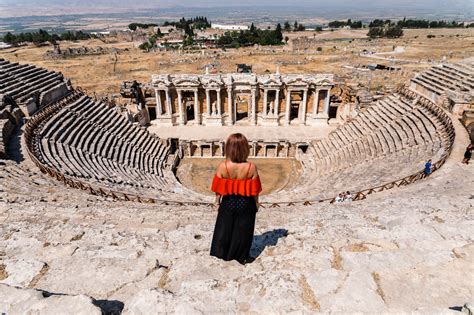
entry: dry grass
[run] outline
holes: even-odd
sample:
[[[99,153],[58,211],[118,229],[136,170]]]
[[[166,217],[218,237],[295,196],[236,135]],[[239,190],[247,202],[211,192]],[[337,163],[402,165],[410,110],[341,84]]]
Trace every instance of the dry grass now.
[[[343,248],[345,251],[354,252],[364,252],[369,251],[369,249],[365,244],[361,243],[356,243],[358,244],[351,244],[343,247]]]
[[[4,264],[0,264],[0,280],[4,280],[4,279],[8,278],[8,274],[6,270],[6,265]]]
[[[85,234],[85,232],[82,232],[78,234],[73,237],[72,237],[70,241],[77,241],[82,239],[82,238]]]
[[[441,60],[445,55],[448,61],[457,61],[463,58],[474,55],[474,29],[442,29],[438,30],[405,30],[405,37],[398,39],[387,39],[368,41],[364,39],[350,40],[339,40],[343,38],[362,38],[366,31],[348,30],[313,35],[321,39],[322,53],[296,53],[285,51],[285,47],[256,49],[252,47],[238,50],[207,50],[203,55],[200,51],[192,54],[181,55],[176,52],[145,53],[136,48],[139,43],[122,42],[116,43],[104,43],[98,40],[61,43],[62,49],[81,46],[130,49],[119,54],[117,68],[113,71],[113,56],[109,54],[54,60],[45,58],[43,54],[52,47],[36,47],[32,46],[15,48],[1,51],[0,56],[9,60],[35,64],[53,70],[62,72],[66,77],[71,78],[73,84],[101,94],[117,93],[123,80],[135,79],[141,82],[148,82],[154,73],[203,73],[205,65],[212,62],[219,62],[218,70],[224,73],[235,71],[236,63],[252,64],[254,72],[261,74],[267,71],[274,72],[279,64],[281,73],[315,73],[330,72],[349,78],[357,82],[369,81],[374,88],[381,85],[405,80],[421,69],[427,68],[430,64],[418,64],[419,60]],[[406,51],[392,56],[413,61],[403,65],[403,73],[391,74],[384,72],[371,72],[369,80],[367,73],[353,73],[342,66],[356,66],[376,62],[384,62],[357,56],[362,49],[380,52],[387,52],[392,50],[394,46],[404,46]],[[290,35],[313,37],[312,32],[290,34]],[[426,38],[426,34],[433,34],[437,37],[430,39]]]
[[[343,260],[340,254],[340,253],[339,249],[333,246],[332,245],[333,254],[333,258],[331,261],[331,267],[334,269],[339,270],[343,270],[342,261]]]
[[[169,267],[168,269],[165,269],[161,276],[159,281],[158,283],[158,287],[162,289],[166,288],[170,280],[168,276],[169,271]]]
[[[28,285],[27,288],[35,288],[37,284],[40,280],[47,272],[49,269],[49,265],[46,263],[44,263],[40,272],[36,275],[34,277]]]
[[[305,276],[303,275],[299,278],[299,283],[302,288],[303,292],[302,293],[302,299],[304,303],[308,305],[311,309],[312,311],[319,312],[320,310],[320,305],[316,299],[314,295],[314,293],[308,283]]]
[[[377,294],[381,297],[384,302],[386,302],[386,300],[384,292],[381,286],[381,282],[380,275],[376,272],[372,272],[372,276],[375,283],[377,287],[377,291],[376,289]]]

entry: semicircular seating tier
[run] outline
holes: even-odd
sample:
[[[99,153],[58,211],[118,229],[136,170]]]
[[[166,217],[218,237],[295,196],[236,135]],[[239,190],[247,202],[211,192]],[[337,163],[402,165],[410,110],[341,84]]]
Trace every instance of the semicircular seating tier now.
[[[466,97],[470,99],[474,96],[474,68],[473,64],[467,63],[458,63],[454,64],[445,64],[433,66],[429,69],[418,74],[411,81],[411,88],[421,93],[438,104],[443,102],[442,96],[448,96],[453,98],[462,99]],[[448,104],[443,104],[450,110],[452,110]],[[461,99],[459,103],[463,103]]]
[[[396,93],[387,96],[364,109],[352,120],[329,134],[327,138],[312,142],[306,153],[298,156],[303,166],[303,176],[291,187],[287,187],[272,196],[271,201],[319,200],[331,198],[344,191],[358,192],[373,188],[399,180],[423,170],[424,164],[428,159],[432,159],[434,164],[446,158],[450,151],[454,140],[454,131],[451,120],[442,109],[429,100],[406,88],[402,88]]]
[[[0,94],[8,94],[22,109],[24,113],[29,115],[34,113],[40,108],[55,101],[60,99],[69,93],[72,89],[69,82],[61,73],[47,70],[33,65],[10,62],[4,59],[0,58]]]
[[[156,137],[129,121],[113,106],[106,101],[93,99],[79,90],[69,90],[66,94],[50,102],[28,120],[25,131],[29,154],[39,168],[70,186],[88,190],[105,195],[137,200],[205,202],[210,198],[181,186],[171,169],[180,151],[173,152],[170,141]],[[358,192],[386,185],[420,173],[426,160],[432,159],[434,164],[440,166],[449,154],[454,140],[454,129],[450,117],[429,98],[412,89],[404,87],[363,109],[354,119],[332,132],[326,139],[311,142],[306,153],[300,152],[296,156],[303,164],[303,175],[292,185],[261,199],[268,202],[288,202],[330,199],[342,191]],[[41,95],[51,84],[41,85],[35,76],[49,75],[37,72],[31,78],[28,73],[35,71],[36,67],[15,64],[0,60],[3,71],[7,68],[15,72],[14,78],[1,77],[0,87],[19,102],[25,100],[26,95]],[[28,93],[20,92],[23,83]]]
[[[169,166],[170,148],[167,141],[163,141],[128,121],[125,117],[103,101],[96,100],[79,91],[75,91],[60,101],[52,104],[34,116],[29,122],[27,132],[30,136],[31,150],[40,164],[69,178],[98,189],[109,191],[118,195],[123,194],[158,200],[201,201],[202,196],[180,185]]]

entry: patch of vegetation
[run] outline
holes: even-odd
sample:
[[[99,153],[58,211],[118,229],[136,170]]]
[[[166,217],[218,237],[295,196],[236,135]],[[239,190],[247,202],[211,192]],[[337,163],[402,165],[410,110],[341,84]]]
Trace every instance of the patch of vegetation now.
[[[128,25],[128,28],[133,31],[135,31],[139,28],[146,29],[150,27],[154,27],[158,26],[158,24],[150,23],[132,23]]]
[[[234,48],[238,48],[244,46],[250,46],[256,44],[264,46],[269,45],[282,45],[283,38],[281,25],[277,24],[275,30],[264,30],[258,29],[252,24],[249,30],[236,32],[238,31],[227,32],[222,36],[218,39],[217,44],[220,47]]]
[[[350,19],[346,20],[348,21],[333,21],[328,23],[328,26],[331,28],[339,28],[348,26],[352,29],[361,29],[363,26],[362,21],[353,21]]]
[[[288,32],[292,31],[296,32],[297,31],[303,31],[307,28],[302,24],[301,24],[296,21],[294,22],[293,26],[287,21],[286,20],[283,27],[284,31]]]
[[[397,25],[386,25],[388,26],[380,27],[371,27],[367,35],[370,38],[398,38],[402,36],[403,36],[403,31],[401,27]]]
[[[384,27],[388,25],[396,25],[402,28],[416,29],[433,28],[464,28],[464,24],[461,22],[451,21],[453,22],[443,21],[445,20],[434,21],[419,19],[409,19],[403,18],[405,19],[399,21],[395,23],[388,19],[389,20],[376,19],[369,23],[369,28],[376,27]]]
[[[60,34],[50,34],[46,31],[41,29],[37,32],[30,32],[15,34],[9,32],[1,39],[6,43],[15,46],[22,43],[32,43],[39,44],[47,42],[56,43],[54,42],[67,40],[69,41],[86,40],[92,38],[91,34],[86,33],[82,31],[70,31]]]
[[[186,20],[183,16],[180,20],[176,22],[172,22],[166,21],[163,24],[163,26],[173,26],[179,29],[183,29],[188,35],[189,30],[197,29],[202,30],[211,27],[211,23],[208,21],[207,17],[201,16],[197,16],[197,17]],[[188,30],[188,32],[185,31]]]

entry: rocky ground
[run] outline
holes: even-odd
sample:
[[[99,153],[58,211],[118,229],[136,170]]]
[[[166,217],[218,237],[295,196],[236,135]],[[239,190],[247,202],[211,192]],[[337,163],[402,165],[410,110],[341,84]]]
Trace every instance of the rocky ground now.
[[[459,162],[467,135],[457,135],[457,144],[450,160],[430,177],[409,186],[375,194],[363,201],[333,205],[327,204],[259,209],[252,253],[256,261],[244,266],[234,262],[224,262],[209,256],[209,251],[216,210],[205,207],[182,207],[113,202],[64,187],[36,172],[26,159],[18,165],[8,161],[1,166],[0,197],[0,313],[107,313],[142,314],[153,312],[190,313],[261,313],[314,312],[335,313],[348,312],[383,313],[393,312],[458,314],[464,304],[473,301],[474,276],[474,163],[467,166]]]

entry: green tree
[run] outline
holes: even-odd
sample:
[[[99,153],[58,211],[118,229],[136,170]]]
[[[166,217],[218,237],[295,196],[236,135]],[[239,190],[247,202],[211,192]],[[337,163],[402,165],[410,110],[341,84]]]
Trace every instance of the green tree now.
[[[367,36],[370,38],[378,38],[383,37],[384,33],[384,31],[382,27],[370,27]]]
[[[274,32],[274,39],[276,42],[281,43],[283,39],[282,30],[280,23],[278,23]]]
[[[391,38],[398,38],[402,36],[403,36],[403,32],[402,28],[398,25],[394,26],[388,26],[386,30],[384,30],[384,37]]]
[[[284,24],[283,28],[286,32],[291,31],[291,26],[289,22],[287,20]]]
[[[15,39],[16,41],[16,37],[12,34],[9,32],[3,37],[3,41],[6,43],[11,44],[16,44]]]

